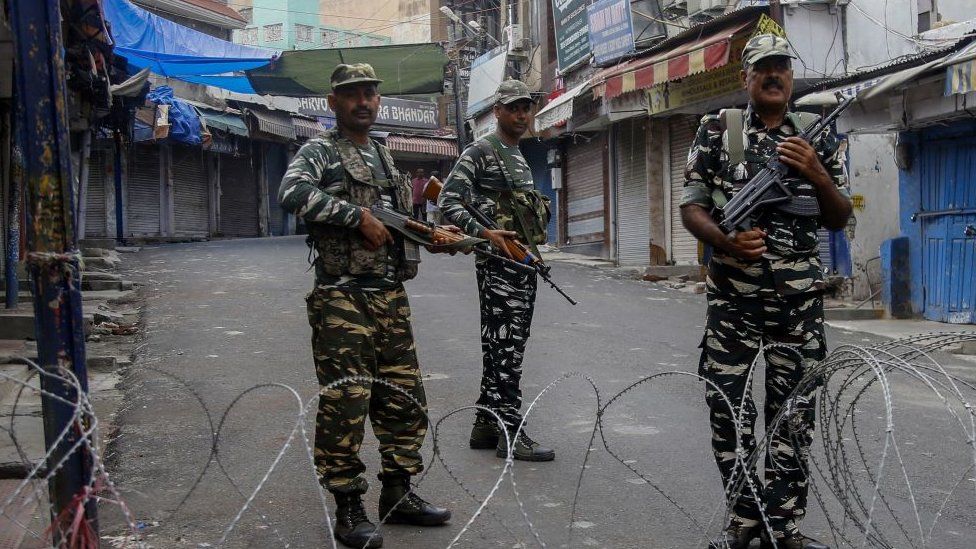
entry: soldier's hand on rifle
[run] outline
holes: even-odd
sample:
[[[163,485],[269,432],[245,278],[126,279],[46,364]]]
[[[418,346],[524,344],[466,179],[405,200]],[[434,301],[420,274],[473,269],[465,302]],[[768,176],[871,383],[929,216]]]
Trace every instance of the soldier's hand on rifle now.
[[[393,244],[394,242],[392,235],[384,225],[369,212],[369,210],[365,208],[361,210],[362,214],[359,230],[366,241],[366,247],[370,250],[376,250],[386,243]]]
[[[777,146],[777,151],[782,162],[788,166],[795,169],[812,182],[817,183],[824,181],[830,181],[830,177],[813,147],[806,141],[799,137],[789,137]]]
[[[517,238],[517,233],[513,231],[483,229],[479,236],[491,242],[492,246],[497,249],[499,254],[509,258],[514,259],[508,249],[507,240]]]
[[[766,232],[758,228],[754,228],[747,231],[740,231],[736,232],[734,238],[728,240],[724,251],[737,258],[749,261],[759,259],[766,250],[765,242]]]

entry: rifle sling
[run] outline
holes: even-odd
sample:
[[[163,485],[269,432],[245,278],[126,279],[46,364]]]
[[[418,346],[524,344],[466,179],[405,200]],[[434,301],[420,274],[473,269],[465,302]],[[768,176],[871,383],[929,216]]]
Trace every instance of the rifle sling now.
[[[533,240],[533,234],[527,230],[528,225],[523,217],[524,213],[523,209],[516,205],[513,195],[515,190],[513,177],[516,167],[509,155],[501,155],[498,151],[503,146],[497,135],[491,134],[485,140],[490,142],[493,154],[496,160],[502,168],[504,177],[509,187],[509,191],[501,193],[509,202],[509,206],[513,214],[513,217],[521,233],[527,241],[526,243],[536,257],[541,257],[537,247]]]

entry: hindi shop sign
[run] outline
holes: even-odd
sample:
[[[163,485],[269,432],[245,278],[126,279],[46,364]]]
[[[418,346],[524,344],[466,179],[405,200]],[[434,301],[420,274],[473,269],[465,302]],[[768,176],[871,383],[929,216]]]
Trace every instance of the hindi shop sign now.
[[[387,97],[382,97],[376,121],[376,125],[425,129],[437,129],[439,125],[438,107],[435,103]],[[315,117],[334,119],[334,113],[329,109],[326,97],[302,97],[297,99],[298,103],[298,112]]]
[[[585,60],[590,53],[590,47],[587,17],[587,0],[552,0],[557,59],[558,69],[563,72]]]
[[[594,57],[594,62],[599,65],[613,61],[634,51],[633,23],[630,4],[630,0],[599,0],[587,7],[587,14],[590,46]]]

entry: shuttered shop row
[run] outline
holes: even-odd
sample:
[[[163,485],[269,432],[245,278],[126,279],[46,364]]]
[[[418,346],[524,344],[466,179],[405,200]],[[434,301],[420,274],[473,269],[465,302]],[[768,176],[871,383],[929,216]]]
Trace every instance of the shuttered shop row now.
[[[676,116],[669,120],[670,205],[671,217],[671,260],[677,264],[694,264],[698,262],[698,241],[684,227],[681,221],[680,205],[684,183],[684,173],[687,163],[688,155],[700,118],[695,116]]]
[[[615,126],[614,157],[616,188],[616,224],[617,260],[620,265],[631,265],[648,264],[650,257],[650,217],[649,213],[646,150],[646,124],[644,120],[627,120]]]
[[[604,195],[603,191],[604,153],[605,136],[601,132],[588,141],[583,140],[568,147],[566,153],[566,170],[565,179],[567,211],[567,220],[566,235],[568,244],[576,244],[602,241],[604,237]]]
[[[129,152],[129,161],[126,204],[127,212],[126,234],[130,236],[157,236],[161,235],[160,216],[160,186],[161,172],[159,147],[153,146],[135,145]]]
[[[85,222],[85,237],[103,237],[108,236],[107,225],[107,212],[108,206],[106,202],[106,180],[108,173],[106,162],[111,161],[112,152],[102,149],[92,149],[89,160],[89,168],[85,202],[86,211]]]
[[[237,158],[224,155],[220,159],[219,163],[220,191],[220,232],[225,236],[242,236],[247,237],[258,236],[259,232],[258,223],[258,199],[257,182],[248,158]]]
[[[182,236],[207,236],[209,232],[209,184],[206,165],[203,152],[199,149],[173,146],[172,151],[172,172],[175,234]]]

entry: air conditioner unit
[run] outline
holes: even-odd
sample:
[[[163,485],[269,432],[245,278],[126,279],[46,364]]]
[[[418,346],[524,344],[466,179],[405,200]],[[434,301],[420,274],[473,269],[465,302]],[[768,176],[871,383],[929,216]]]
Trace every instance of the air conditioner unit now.
[[[688,16],[692,21],[697,22],[710,19],[723,13],[728,5],[728,0],[687,0],[687,12]]]
[[[688,4],[691,3],[687,0],[666,0],[664,7],[664,13],[669,17],[682,17],[688,14]]]
[[[511,53],[516,53],[523,52],[524,50],[523,30],[520,24],[513,24],[505,27],[508,51]]]

